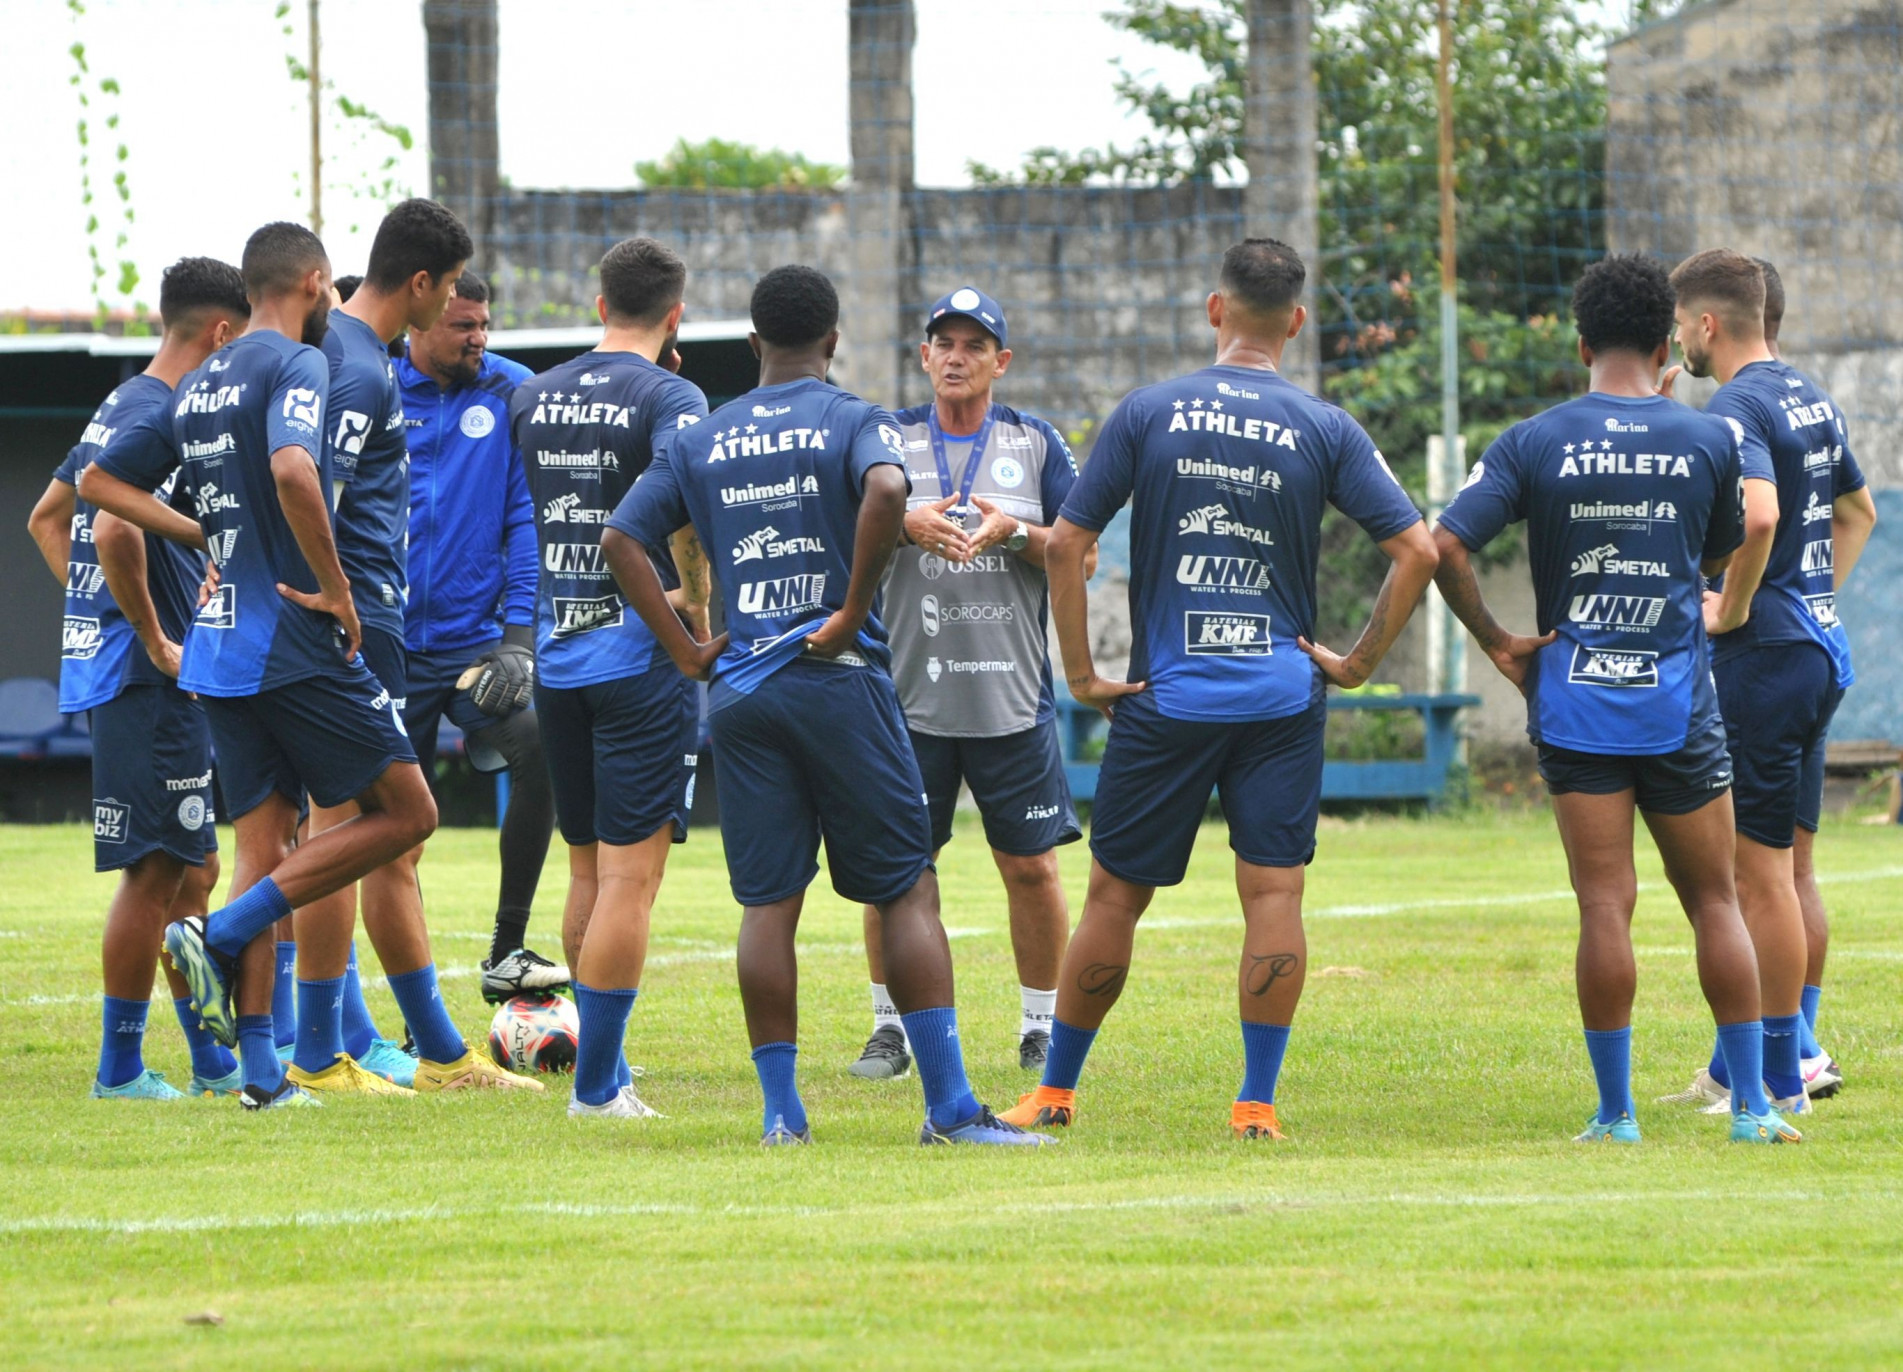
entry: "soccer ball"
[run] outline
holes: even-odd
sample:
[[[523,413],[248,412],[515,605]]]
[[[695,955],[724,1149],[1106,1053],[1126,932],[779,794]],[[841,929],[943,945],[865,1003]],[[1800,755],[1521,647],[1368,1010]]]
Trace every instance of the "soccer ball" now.
[[[579,1041],[579,1017],[574,1003],[562,996],[523,995],[504,1003],[494,1015],[488,1041],[489,1053],[499,1065],[517,1072],[573,1072]]]

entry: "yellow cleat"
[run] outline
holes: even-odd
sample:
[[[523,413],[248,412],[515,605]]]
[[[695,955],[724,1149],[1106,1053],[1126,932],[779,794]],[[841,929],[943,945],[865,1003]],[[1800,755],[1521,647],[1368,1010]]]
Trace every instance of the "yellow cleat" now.
[[[510,1071],[498,1065],[485,1053],[476,1053],[466,1047],[463,1056],[450,1063],[438,1063],[425,1059],[418,1062],[414,1081],[416,1092],[433,1092],[469,1089],[500,1089],[523,1090],[539,1093],[546,1091],[543,1083],[531,1077]]]
[[[1233,1136],[1240,1140],[1266,1139],[1272,1142],[1287,1142],[1287,1136],[1280,1130],[1273,1104],[1248,1101],[1233,1102],[1231,1126]]]
[[[286,1069],[286,1078],[308,1091],[321,1094],[355,1094],[375,1096],[411,1096],[416,1093],[364,1069],[348,1053],[338,1053],[332,1065],[316,1073],[307,1072],[293,1064]]]
[[[997,1115],[999,1119],[1022,1128],[1045,1127],[1067,1127],[1074,1121],[1076,1110],[1074,1090],[1047,1087],[1040,1085],[1032,1092],[1021,1096],[1018,1105]]]

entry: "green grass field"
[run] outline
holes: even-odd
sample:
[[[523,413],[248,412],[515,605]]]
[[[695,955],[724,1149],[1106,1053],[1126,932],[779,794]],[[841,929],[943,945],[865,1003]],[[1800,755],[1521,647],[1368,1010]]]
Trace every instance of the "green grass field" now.
[[[126,1105],[84,1099],[96,1055],[97,932],[111,879],[90,875],[90,836],[77,828],[0,828],[0,1036],[1,1297],[12,1314],[0,1366],[458,1368],[526,1366],[1261,1366],[1341,1368],[1903,1366],[1903,831],[1828,824],[1817,849],[1836,931],[1823,1034],[1850,1079],[1790,1150],[1729,1146],[1721,1122],[1649,1102],[1682,1086],[1711,1044],[1684,924],[1642,844],[1635,1085],[1647,1142],[1633,1150],[1571,1144],[1594,1099],[1572,992],[1573,908],[1549,816],[1328,823],[1308,890],[1312,971],[1280,1091],[1288,1146],[1238,1146],[1226,1131],[1241,1062],[1233,986],[1239,927],[1222,833],[1206,830],[1188,883],[1160,895],[1140,934],[1130,983],[1085,1072],[1080,1121],[1060,1146],[1033,1154],[919,1149],[917,1079],[872,1085],[845,1074],[868,1028],[857,912],[817,885],[804,922],[802,1080],[818,1146],[765,1153],[730,955],[736,916],[712,834],[674,852],[628,1049],[661,1122],[569,1122],[564,1087],[546,1096],[359,1100],[253,1118],[229,1102]],[[965,1049],[978,1093],[1000,1108],[1030,1084],[1015,1064],[1016,993],[1000,891],[970,822],[943,864]],[[455,830],[432,841],[424,882],[447,998],[472,1038],[487,1027],[474,980],[493,891],[493,835]],[[153,1013],[147,1060],[181,1082],[190,1071],[164,1002]],[[552,952],[564,870],[552,856],[531,937]],[[1081,899],[1086,853],[1065,850],[1073,902]],[[393,1002],[378,988],[371,1003],[389,1030]]]

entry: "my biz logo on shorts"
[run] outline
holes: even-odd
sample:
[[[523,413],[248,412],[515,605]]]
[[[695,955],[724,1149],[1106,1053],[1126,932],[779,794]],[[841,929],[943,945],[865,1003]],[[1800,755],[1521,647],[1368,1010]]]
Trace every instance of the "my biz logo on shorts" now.
[[[1236,614],[1209,612],[1190,612],[1185,615],[1185,652],[1190,655],[1261,656],[1273,655],[1270,637],[1270,616],[1266,614]]]
[[[1570,684],[1618,688],[1653,688],[1659,684],[1656,652],[1589,648],[1583,645],[1575,645],[1568,676]]]
[[[128,839],[130,808],[112,797],[95,801],[94,835],[96,842],[123,843]]]

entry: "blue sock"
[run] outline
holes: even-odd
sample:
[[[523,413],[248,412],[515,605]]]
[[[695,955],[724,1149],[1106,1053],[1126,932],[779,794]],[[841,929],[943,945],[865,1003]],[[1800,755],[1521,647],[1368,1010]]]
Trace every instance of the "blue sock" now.
[[[256,1086],[267,1092],[275,1092],[283,1081],[283,1065],[277,1056],[272,1017],[265,1015],[238,1016],[239,1055],[245,1086]]]
[[[1053,1016],[1051,1041],[1041,1082],[1043,1086],[1058,1089],[1075,1090],[1085,1060],[1097,1034],[1096,1030],[1078,1029]]]
[[[764,1100],[763,1132],[773,1129],[776,1119],[795,1134],[808,1128],[807,1116],[795,1083],[797,1046],[789,1042],[774,1042],[755,1048],[751,1055],[759,1078]]]
[[[1734,1085],[1727,1060],[1725,1038],[1721,1028],[1715,1040],[1711,1058],[1708,1067],[1708,1073],[1719,1086],[1729,1089]]]
[[[269,930],[272,925],[291,914],[291,907],[272,880],[267,876],[227,905],[208,914],[205,926],[205,936],[208,944],[230,957],[236,957],[253,939]]]
[[[1763,1080],[1773,1098],[1786,1099],[1804,1094],[1799,1055],[1800,1051],[1802,1018],[1801,1013],[1785,1016],[1766,1016],[1763,1020]]]
[[[624,1049],[618,1056],[617,1067],[617,1089],[621,1089],[631,1087],[634,1079],[631,1068],[627,1061]]]
[[[1823,1051],[1815,1035],[1815,1030],[1822,993],[1821,986],[1806,984],[1802,989],[1800,1005],[1803,1019],[1801,1055],[1805,1058],[1815,1058],[1823,1056]]]
[[[1290,1026],[1241,1021],[1241,1029],[1245,1052],[1245,1077],[1237,1100],[1274,1104],[1277,1081],[1291,1031]]]
[[[918,1068],[931,1121],[942,1128],[967,1120],[977,1113],[979,1106],[966,1077],[957,1031],[955,1007],[947,1006],[912,1012],[901,1016]]]
[[[342,1010],[342,1033],[344,1050],[357,1058],[368,1052],[373,1041],[380,1037],[364,998],[355,946],[353,940],[344,982]]]
[[[297,995],[298,987],[296,975],[296,943],[281,941],[275,944],[276,967],[273,991],[272,1014],[277,1045],[280,1049],[293,1047],[297,1041],[299,1011]]]
[[[296,984],[297,1009],[295,1063],[303,1071],[313,1073],[325,1070],[335,1063],[337,1055],[343,1051],[341,1018],[344,977],[319,980],[298,980]]]
[[[103,1000],[101,1044],[97,1077],[100,1084],[107,1087],[121,1086],[140,1076],[145,1069],[142,1058],[142,1046],[149,1010],[149,1002],[128,1000],[106,995]]]
[[[1584,1030],[1584,1036],[1600,1096],[1597,1122],[1610,1125],[1623,1115],[1637,1116],[1630,1089],[1630,1057],[1631,1031],[1629,1027],[1608,1031]]]
[[[584,1105],[604,1105],[620,1090],[620,1074],[624,1065],[623,1046],[627,1021],[638,995],[638,988],[595,989],[576,980],[572,984],[581,1026],[574,1079],[574,1094]]]
[[[215,1081],[229,1074],[237,1064],[231,1052],[212,1038],[209,1032],[200,1027],[199,1017],[188,996],[175,999],[173,1005],[187,1043],[194,1075],[209,1081]]]
[[[442,1006],[434,964],[430,963],[411,972],[387,977],[389,987],[411,1031],[421,1059],[439,1063],[455,1062],[467,1051],[467,1045]]]
[[[1741,1109],[1755,1115],[1762,1115],[1770,1109],[1763,1087],[1763,1065],[1764,1033],[1761,1019],[1717,1026],[1719,1044],[1725,1058],[1732,1084],[1732,1107],[1735,1112]]]

